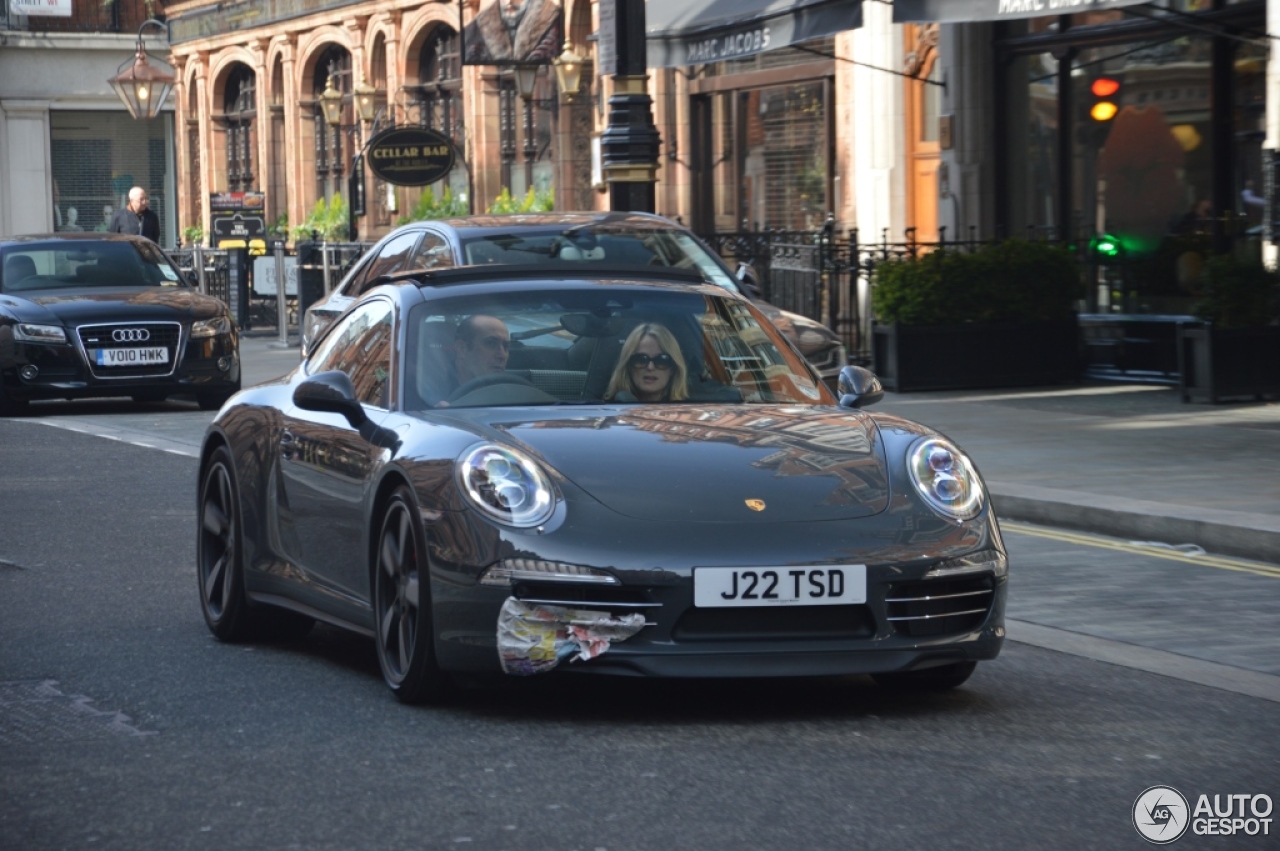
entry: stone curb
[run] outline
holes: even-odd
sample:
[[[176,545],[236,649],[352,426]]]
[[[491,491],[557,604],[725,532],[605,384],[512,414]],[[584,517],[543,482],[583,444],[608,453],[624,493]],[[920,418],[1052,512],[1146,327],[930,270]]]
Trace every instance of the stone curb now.
[[[1068,528],[1133,540],[1156,541],[1172,544],[1194,544],[1211,553],[1280,564],[1280,517],[1207,509],[1192,511],[1183,506],[1026,486],[991,484],[992,502],[1000,519],[1025,521],[1047,526]]]

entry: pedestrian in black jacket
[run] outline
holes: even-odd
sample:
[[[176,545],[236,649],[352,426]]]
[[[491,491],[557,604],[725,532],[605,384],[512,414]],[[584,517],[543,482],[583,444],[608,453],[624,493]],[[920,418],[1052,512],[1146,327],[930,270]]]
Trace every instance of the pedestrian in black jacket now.
[[[108,232],[141,235],[158,243],[160,236],[160,226],[158,216],[148,208],[148,194],[142,187],[136,186],[129,189],[127,206],[113,215]]]

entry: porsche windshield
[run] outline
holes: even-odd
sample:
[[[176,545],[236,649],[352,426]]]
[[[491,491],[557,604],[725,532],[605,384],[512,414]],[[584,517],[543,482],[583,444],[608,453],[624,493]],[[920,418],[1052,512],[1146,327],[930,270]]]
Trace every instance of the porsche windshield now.
[[[474,265],[493,264],[527,264],[547,261],[571,262],[668,266],[698,270],[707,281],[737,292],[739,287],[721,262],[688,233],[682,230],[653,227],[601,225],[558,229],[522,229],[507,233],[486,233],[483,237],[461,239],[466,264]]]
[[[157,247],[150,243],[104,240],[87,240],[82,242],[51,240],[47,242],[20,243],[8,246],[0,257],[0,292],[17,293],[54,289],[171,286],[185,286],[182,276]]]
[[[599,287],[536,292],[528,290],[466,298],[450,298],[419,305],[409,315],[406,339],[406,396],[408,409],[545,404],[733,402],[749,403],[834,404],[834,399],[770,323],[743,299],[654,286]]]

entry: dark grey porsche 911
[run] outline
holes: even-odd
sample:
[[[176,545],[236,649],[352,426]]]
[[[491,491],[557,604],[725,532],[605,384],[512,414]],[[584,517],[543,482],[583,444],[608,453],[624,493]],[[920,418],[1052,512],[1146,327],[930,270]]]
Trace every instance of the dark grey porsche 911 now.
[[[228,641],[304,633],[318,619],[372,636],[387,685],[407,703],[446,695],[454,673],[566,673],[709,677],[870,674],[884,685],[942,689],[963,684],[979,660],[996,658],[1003,641],[1008,556],[978,472],[959,446],[922,424],[861,409],[883,396],[873,374],[846,367],[837,399],[779,331],[749,301],[673,268],[557,269],[540,267],[483,267],[412,273],[415,285],[384,285],[365,294],[328,328],[296,371],[278,381],[242,391],[219,413],[207,433],[200,460],[198,566],[203,614],[214,635]]]

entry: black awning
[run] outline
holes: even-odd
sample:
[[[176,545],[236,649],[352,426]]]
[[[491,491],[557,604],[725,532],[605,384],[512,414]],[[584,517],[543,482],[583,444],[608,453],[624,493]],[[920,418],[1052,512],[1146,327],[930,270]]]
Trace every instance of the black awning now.
[[[893,22],[936,22],[953,23],[976,22],[1058,15],[1109,9],[1146,3],[1151,0],[893,0]]]
[[[857,28],[862,24],[862,0],[646,0],[647,67],[668,67],[736,59]]]

